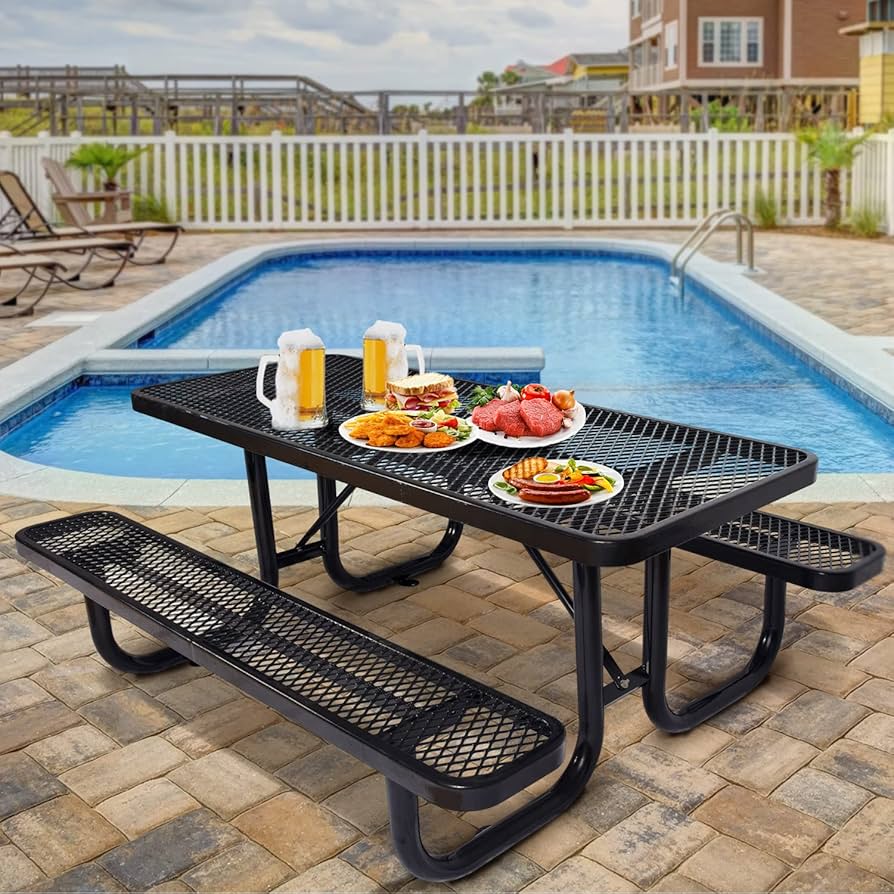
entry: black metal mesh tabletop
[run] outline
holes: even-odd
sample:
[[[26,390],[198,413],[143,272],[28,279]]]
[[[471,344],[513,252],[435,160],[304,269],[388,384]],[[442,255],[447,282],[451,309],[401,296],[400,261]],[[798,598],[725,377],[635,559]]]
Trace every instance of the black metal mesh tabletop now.
[[[598,407],[588,407],[585,425],[568,441],[538,450],[520,450],[476,441],[461,449],[445,453],[407,454],[374,451],[346,442],[337,432],[338,424],[360,412],[361,360],[333,355],[327,358],[327,400],[331,425],[320,430],[283,432],[271,428],[269,411],[255,399],[255,368],[148,386],[133,392],[134,409],[246,449],[311,471],[570,558],[595,564],[629,564],[683,543],[814,481],[817,458],[803,450]],[[497,499],[487,487],[490,476],[526,455],[569,457],[605,464],[623,473],[625,488],[608,502],[570,507],[516,506]],[[464,403],[475,383],[457,382]],[[268,370],[267,393],[273,393],[273,369]]]

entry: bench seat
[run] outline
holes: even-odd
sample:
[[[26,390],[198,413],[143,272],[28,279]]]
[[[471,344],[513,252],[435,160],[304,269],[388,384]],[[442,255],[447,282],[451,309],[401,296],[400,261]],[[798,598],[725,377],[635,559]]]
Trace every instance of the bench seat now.
[[[561,765],[565,733],[560,721],[460,674],[410,652],[113,512],[89,512],[22,529],[16,536],[21,555],[85,593],[86,597],[143,629],[191,661],[206,668],[383,773],[388,779],[430,801],[455,810],[482,809],[503,801]]]
[[[824,592],[838,592],[852,589],[876,575],[882,568],[885,551],[878,543],[837,531],[762,512],[752,512],[684,545],[683,549],[718,561],[764,574],[797,585]]]

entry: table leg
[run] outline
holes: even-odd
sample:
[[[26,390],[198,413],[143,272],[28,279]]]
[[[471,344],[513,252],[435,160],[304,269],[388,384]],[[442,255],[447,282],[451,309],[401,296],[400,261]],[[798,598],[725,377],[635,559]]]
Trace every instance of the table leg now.
[[[274,586],[278,585],[279,570],[266,463],[264,456],[245,451],[245,460],[252,518],[261,579]]]
[[[318,476],[318,501],[320,518],[324,520],[320,527],[320,536],[324,566],[331,579],[342,588],[358,592],[367,592],[395,583],[412,586],[416,585],[415,575],[437,567],[452,553],[462,534],[463,526],[459,522],[449,521],[442,539],[430,553],[365,575],[354,575],[347,570],[341,561],[338,535],[338,519],[336,511],[330,511],[332,506],[340,500],[340,495],[336,496],[336,484],[334,480]]]
[[[676,712],[667,704],[666,683],[671,553],[665,552],[646,561],[646,575],[643,655],[648,671],[648,677],[643,688],[643,701],[646,712],[656,726],[669,733],[680,733],[691,729],[737,701],[755,688],[768,674],[781,645],[785,619],[785,581],[766,576],[765,583],[762,630],[755,651],[745,668],[725,684],[690,702]]]
[[[435,855],[428,851],[421,839],[417,796],[392,781],[387,781],[391,831],[395,849],[403,864],[417,877],[431,881],[447,881],[465,876],[489,862],[563,813],[582,793],[595,768],[602,745],[604,722],[603,712],[601,598],[599,568],[574,564],[575,641],[576,649],[579,728],[576,746],[563,774],[550,789],[511,815],[484,829],[451,853]]]
[[[345,568],[341,560],[338,533],[338,509],[355,488],[348,485],[338,494],[334,480],[317,476],[319,518],[295,548],[277,553],[265,456],[245,451],[245,461],[254,532],[261,580],[278,586],[279,569],[310,558],[322,557],[325,569],[333,581],[345,589],[361,592],[368,592],[394,583],[416,585],[414,576],[439,566],[454,550],[462,534],[463,526],[459,522],[449,521],[442,539],[430,553],[365,575],[353,575]],[[309,542],[314,533],[319,533],[319,542]]]

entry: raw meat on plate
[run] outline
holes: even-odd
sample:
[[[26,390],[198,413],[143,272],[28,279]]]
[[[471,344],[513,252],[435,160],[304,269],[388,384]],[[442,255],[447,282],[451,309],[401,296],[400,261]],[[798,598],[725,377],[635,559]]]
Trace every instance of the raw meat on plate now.
[[[540,398],[521,401],[520,416],[532,436],[539,437],[545,437],[555,434],[561,429],[564,418],[562,412],[555,407],[551,401]]]

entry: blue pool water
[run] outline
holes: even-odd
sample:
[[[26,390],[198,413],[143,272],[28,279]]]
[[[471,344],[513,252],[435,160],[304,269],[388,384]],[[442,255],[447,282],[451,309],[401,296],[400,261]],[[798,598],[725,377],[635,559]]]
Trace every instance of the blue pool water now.
[[[682,301],[667,284],[667,265],[640,257],[554,251],[533,252],[365,253],[292,257],[262,264],[141,342],[141,347],[208,348],[271,348],[282,330],[311,325],[331,347],[358,345],[364,328],[376,318],[402,320],[410,340],[429,345],[466,346],[542,345],[547,359],[541,379],[550,387],[574,387],[583,401],[796,445],[818,453],[822,472],[894,471],[894,428],[782,347],[747,325],[708,291],[693,284]],[[244,477],[240,452],[130,411],[129,389],[104,386],[82,388],[0,440],[0,448],[36,462],[122,474],[168,477]],[[278,467],[275,477],[287,477],[286,467]]]

